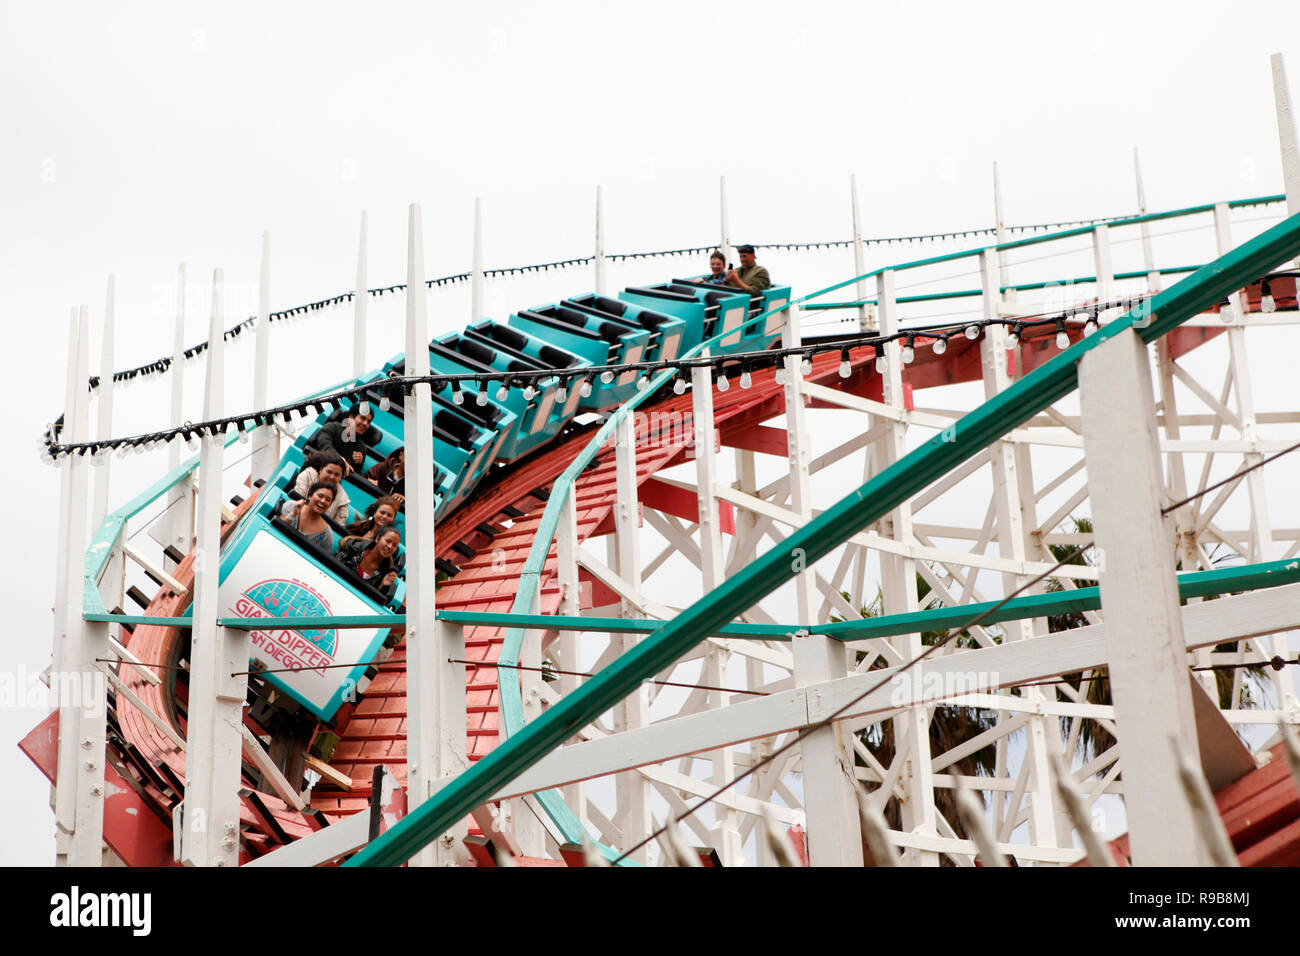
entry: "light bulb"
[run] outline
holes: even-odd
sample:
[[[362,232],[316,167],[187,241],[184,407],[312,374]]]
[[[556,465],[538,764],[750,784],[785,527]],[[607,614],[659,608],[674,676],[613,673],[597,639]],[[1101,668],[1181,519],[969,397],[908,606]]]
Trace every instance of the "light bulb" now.
[[[1091,335],[1099,330],[1099,323],[1096,315],[1090,314],[1084,325],[1084,335]]]
[[[913,341],[910,337],[903,347],[901,353],[901,359],[904,364],[909,364],[913,361],[915,356]]]
[[[1055,338],[1056,345],[1060,350],[1064,350],[1070,348],[1070,338],[1063,321],[1057,323],[1057,332]]]
[[[973,324],[966,327],[965,332],[966,337],[971,340],[974,340],[978,338],[980,334],[980,329],[978,325]]]
[[[1276,309],[1276,303],[1271,291],[1270,282],[1264,281],[1261,286],[1261,311],[1264,313],[1273,313]]]
[[[464,400],[464,396],[462,391],[458,386],[454,386],[452,392],[452,400],[455,405],[459,406],[463,404]]]
[[[884,353],[882,351],[876,355],[874,366],[877,373],[883,373],[886,371],[888,364],[887,359]]]
[[[592,380],[584,378],[580,387],[580,395],[585,398],[591,396],[593,389],[591,381]]]
[[[650,382],[647,376],[642,375],[637,378],[636,383],[636,388],[640,391],[645,391],[649,386]]]
[[[562,380],[556,390],[556,400],[562,404],[566,402],[568,397],[568,391],[565,384]]]
[[[941,355],[947,350],[947,335],[941,335],[932,343],[932,353]]]
[[[775,371],[774,380],[779,386],[785,384],[786,380],[786,371],[783,365],[778,365]]]
[[[510,394],[505,383],[502,383],[497,390],[496,395],[497,400],[502,401],[506,400]]]
[[[686,383],[684,379],[679,377],[674,381],[673,388],[674,395],[682,395],[686,389]]]
[[[801,363],[801,371],[804,376],[811,374],[812,370],[812,362],[810,356],[804,356]]]
[[[477,406],[485,406],[487,403],[487,397],[486,392],[481,385],[476,394],[475,402]]]
[[[608,384],[612,382],[614,378],[614,373],[610,370],[605,370],[600,375],[600,379],[603,384]]]
[[[730,384],[725,372],[720,371],[717,383],[717,391],[724,392],[729,389]]]
[[[530,400],[536,396],[536,390],[531,382],[525,386],[523,390],[523,396],[526,400]]]
[[[391,403],[387,395],[383,394],[378,404],[380,411],[387,412],[391,408]]]
[[[752,383],[752,379],[750,371],[746,368],[744,368],[740,376],[739,382],[741,389],[747,389],[751,387]]]
[[[238,438],[239,443],[243,444],[247,444],[249,440],[248,434],[246,430],[240,428]]]

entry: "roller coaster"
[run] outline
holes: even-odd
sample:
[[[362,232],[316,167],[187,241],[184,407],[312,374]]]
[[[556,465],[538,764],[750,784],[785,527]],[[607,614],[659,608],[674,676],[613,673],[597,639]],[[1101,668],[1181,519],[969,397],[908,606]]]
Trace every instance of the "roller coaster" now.
[[[607,292],[593,290],[429,339],[421,294],[408,295],[408,348],[381,367],[283,406],[225,416],[210,384],[205,421],[123,441],[89,438],[85,316],[74,321],[67,409],[46,439],[63,472],[67,555],[52,674],[80,672],[107,681],[102,711],[65,701],[22,744],[55,785],[60,859],[97,862],[103,845],[127,865],[515,864],[974,864],[1008,857],[1027,865],[1223,862],[1224,852],[1251,863],[1298,862],[1300,804],[1285,769],[1299,721],[1286,631],[1300,627],[1300,529],[1271,526],[1263,466],[1295,446],[1300,413],[1255,407],[1246,344],[1296,322],[1300,184],[1287,181],[1288,193],[1101,220],[1009,238],[1000,218],[988,244],[879,268],[797,299],[785,284],[755,294],[686,276]],[[367,458],[341,480],[358,514],[385,496],[363,472],[406,448],[406,499],[393,516],[406,573],[384,591],[282,517],[303,495],[299,479],[327,424],[358,420],[369,426],[352,436]],[[91,461],[177,437],[202,441],[203,451],[78,537]],[[153,557],[131,543],[152,503],[190,500],[194,522]],[[1159,264],[1152,227],[1201,228],[1215,247],[1204,263]],[[255,465],[242,495],[221,499],[222,449],[249,439],[276,452]],[[1128,837],[1101,846],[1090,822],[1122,797]],[[1249,750],[1236,728],[1277,724],[1272,764]],[[1091,256],[1091,274],[1027,275],[1053,256]],[[407,291],[423,289],[419,214],[412,209]],[[919,404],[953,384],[984,395],[971,409]],[[809,336],[803,323],[820,312],[847,316],[854,329]],[[226,333],[214,308],[206,360],[220,370]],[[899,312],[971,303],[980,305],[959,319]],[[1265,228],[1244,217],[1288,203],[1291,216]],[[978,288],[952,287],[954,263],[978,277]],[[1218,394],[1189,368],[1222,370]],[[1089,695],[1105,669],[1112,696]],[[954,731],[957,712],[984,715]],[[1068,521],[1088,501],[1092,523]],[[604,537],[605,560],[586,547]]]

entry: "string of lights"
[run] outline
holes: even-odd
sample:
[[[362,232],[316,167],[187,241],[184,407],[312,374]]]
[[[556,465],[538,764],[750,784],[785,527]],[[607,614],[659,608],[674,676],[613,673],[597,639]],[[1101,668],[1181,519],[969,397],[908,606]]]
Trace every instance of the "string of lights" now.
[[[1071,345],[1066,321],[1083,321],[1085,335],[1098,329],[1101,313],[1113,308],[1130,309],[1145,299],[1137,297],[1090,304],[1081,310],[1014,318],[985,318],[957,323],[909,327],[889,335],[868,332],[825,339],[795,347],[702,358],[551,369],[410,376],[395,374],[308,399],[213,420],[190,422],[148,434],[75,443],[59,443],[64,416],[47,426],[42,439],[42,459],[48,462],[74,454],[102,461],[107,455],[146,451],[180,438],[193,448],[201,437],[221,437],[236,429],[240,443],[249,441],[249,429],[312,417],[367,400],[377,391],[379,409],[384,412],[423,382],[440,394],[449,384],[454,405],[466,402],[465,383],[479,386],[469,393],[478,407],[486,405],[494,382],[496,399],[505,400],[513,388],[520,388],[525,399],[533,399],[539,386],[557,385],[556,401],[567,401],[567,390],[576,385],[584,397],[591,394],[597,381],[605,385],[629,371],[641,372],[636,381],[639,390],[649,388],[651,375],[667,370],[675,371],[672,392],[682,395],[690,385],[690,370],[709,367],[719,392],[730,388],[730,375],[737,375],[740,388],[750,388],[753,373],[776,365],[776,384],[784,384],[785,369],[780,361],[790,355],[800,356],[802,373],[811,374],[814,355],[840,352],[839,375],[847,379],[852,373],[851,350],[874,347],[876,372],[885,372],[888,360],[884,345],[901,340],[900,361],[909,365],[915,358],[918,343],[942,355],[955,335],[976,341],[990,325],[1008,328],[1007,348],[1054,332],[1057,346],[1063,350]],[[750,324],[763,319],[759,316],[747,320]]]
[[[903,236],[863,238],[863,246],[877,246],[997,236],[997,227],[989,227],[938,233]],[[594,263],[595,255],[525,265],[483,270],[484,278],[499,278],[588,266]],[[268,313],[268,323],[283,322],[299,316],[339,306],[355,300],[356,291],[348,292]],[[608,261],[617,262],[707,254],[718,247],[714,244],[684,248],[607,254],[603,257]],[[1103,218],[1004,226],[1003,232],[1009,234],[1029,233],[1122,220],[1129,216],[1112,216]],[[113,382],[124,382],[167,372],[173,364],[174,356],[166,355],[144,364],[113,372]],[[754,244],[756,249],[787,251],[812,250],[851,247],[856,240],[842,240]],[[427,280],[424,284],[429,288],[452,286],[469,281],[473,273],[463,272]],[[231,341],[256,325],[257,316],[249,316],[222,333],[224,340]],[[406,284],[396,284],[368,289],[367,294],[375,298],[406,291]],[[184,349],[181,353],[186,360],[197,359],[207,348],[209,344],[205,341]],[[100,386],[100,375],[91,375],[88,382],[92,391]]]

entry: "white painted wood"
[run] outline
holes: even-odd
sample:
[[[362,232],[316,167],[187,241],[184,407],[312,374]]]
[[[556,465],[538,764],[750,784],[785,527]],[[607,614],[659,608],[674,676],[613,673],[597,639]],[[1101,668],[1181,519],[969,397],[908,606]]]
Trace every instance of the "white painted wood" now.
[[[193,619],[190,657],[184,831],[182,837],[182,862],[196,866],[237,866],[239,856],[240,786],[243,744],[241,729],[246,696],[250,633],[218,627],[219,604],[218,597],[224,436],[201,436],[196,538]],[[221,269],[214,270],[203,416],[205,420],[223,416],[224,382],[224,274]]]
[[[484,310],[483,236],[481,197],[475,197],[474,222],[471,276],[471,299],[470,322],[476,322],[485,317]]]
[[[102,328],[99,385],[96,391],[97,403],[97,425],[95,434],[98,441],[112,438],[113,401],[115,385],[113,379],[115,323],[115,277],[110,275],[108,279],[104,323]],[[109,484],[113,456],[109,454],[103,457],[96,470],[90,526],[93,534],[102,523],[107,512]]]
[[[432,431],[432,392],[429,383],[418,383],[407,403],[406,458],[412,469],[407,474],[406,522],[407,586],[407,787],[409,808],[415,808],[431,795],[440,776],[439,703],[440,675],[446,661],[440,661],[436,625],[434,497]],[[421,211],[419,204],[409,206],[406,332],[406,373],[411,376],[429,375],[428,327]],[[412,865],[436,865],[449,862],[451,847],[437,841],[410,859]]]
[[[850,174],[850,183],[853,238],[854,274],[861,277],[865,274],[865,264],[864,245],[862,237],[857,186],[855,174]],[[858,306],[857,310],[859,331],[867,332],[874,317],[874,310],[864,304]],[[855,295],[858,301],[864,303],[868,295],[867,285],[864,278],[859,278],[855,283]]]
[[[1284,186],[1286,195],[1288,217],[1300,213],[1300,147],[1298,147],[1294,114],[1291,106],[1283,55],[1277,52],[1270,57]]]
[[[616,425],[615,452],[617,502],[614,508],[615,534],[613,544],[618,576],[621,581],[621,616],[628,618],[643,617],[639,539],[639,502],[636,459],[637,454],[634,416],[627,415]],[[655,829],[651,811],[649,787],[643,777],[627,774],[615,780],[618,809],[614,822],[619,826],[626,848],[639,843]],[[614,708],[614,728],[619,734],[648,725],[649,693],[644,683]],[[625,651],[630,650],[643,638],[638,635],[611,635],[611,640]],[[643,846],[632,853],[631,858],[642,865],[650,863],[649,846]]]
[[[166,514],[159,523],[156,539],[165,546],[169,545],[186,554],[193,545],[194,497],[189,483],[178,483],[168,493]],[[178,283],[172,361],[170,366],[171,386],[170,424],[179,427],[185,420],[183,409],[183,390],[186,359],[184,353],[186,290],[186,264],[180,263],[178,270]],[[182,441],[176,437],[168,445],[168,470],[175,470],[180,464]],[[168,558],[166,564],[172,564]]]
[[[560,613],[566,616],[578,616],[581,612],[579,575],[577,560],[578,535],[576,519],[576,502],[574,489],[570,486],[560,513],[556,537],[557,559],[556,578],[562,590]],[[573,631],[560,631],[557,641],[559,668],[564,671],[580,671],[581,635]],[[585,785],[578,783],[564,789],[565,802],[584,825],[588,822]],[[580,686],[582,679],[574,674],[561,673],[557,681],[561,694],[570,694]]]
[[[720,176],[720,215],[721,237],[720,249],[729,265],[735,261],[735,254],[730,241],[728,208],[725,176]]]
[[[1232,321],[1225,319],[1229,349],[1229,361],[1241,439],[1253,447],[1243,455],[1243,465],[1250,466],[1260,463],[1264,457],[1259,441],[1249,360],[1244,330],[1238,320],[1245,314],[1241,292],[1230,293]],[[1275,555],[1268,504],[1265,469],[1259,467],[1245,476],[1251,516],[1250,561],[1271,561]],[[1230,211],[1225,202],[1214,207],[1215,232],[1219,254],[1224,255],[1232,248]],[[1290,669],[1284,668],[1270,673],[1277,697],[1284,707],[1294,707],[1296,703],[1295,685]],[[1284,657],[1289,653],[1285,635],[1275,635],[1271,640],[1273,654]]]
[[[1148,353],[1136,333],[1128,330],[1086,354],[1080,365],[1080,389],[1095,533],[1105,561],[1100,586],[1108,630],[1109,673],[1126,784],[1126,810],[1134,862],[1138,865],[1200,865],[1207,859],[1188,804],[1177,785],[1178,769],[1169,741],[1175,738],[1186,753],[1196,752],[1197,741],[1171,547],[1171,532],[1159,515],[1163,499]]]
[[[264,231],[262,238],[261,260],[259,274],[259,302],[254,344],[253,408],[258,411],[269,408],[270,289],[270,261],[271,241],[269,231]],[[252,453],[250,461],[250,475],[253,482],[269,480],[278,464],[280,456],[279,432],[270,424],[255,427],[250,434]]]
[[[596,189],[595,246],[593,258],[594,274],[594,291],[598,294],[604,294],[606,290],[605,260],[602,187],[598,185]]]
[[[712,490],[719,480],[715,446],[716,437],[711,372],[706,366],[691,369],[692,388],[693,449],[696,461],[697,501],[700,567],[703,590],[706,594],[720,585],[725,577],[718,500]],[[741,842],[737,818],[734,812],[723,809],[715,813],[715,825],[711,833],[712,844],[719,854],[724,866],[737,866],[743,863]],[[714,687],[727,686],[726,672],[730,654],[715,645],[708,645],[705,655],[703,682]],[[717,788],[731,781],[735,775],[734,755],[728,748],[709,754],[712,765],[712,781]],[[727,692],[709,691],[708,698],[710,708],[725,707],[732,697]],[[700,354],[703,359],[710,355],[707,349]]]
[[[369,298],[367,272],[367,213],[364,209],[361,214],[356,277],[353,298],[353,376],[360,377],[366,370],[366,321]]]
[[[795,730],[850,705],[840,719],[849,727],[856,716],[888,714],[926,699],[928,687],[960,686],[973,675],[986,675],[1000,688],[1106,666],[1108,650],[1107,625],[1095,624],[1044,637],[965,652],[927,661],[920,682],[910,673],[899,678],[895,667],[823,682],[736,703],[724,709],[670,719],[631,733],[561,748],[548,755],[494,795],[496,800],[701,752]],[[1300,627],[1300,583],[1229,597],[1182,609],[1184,647],[1192,649]]]
[[[1006,235],[998,164],[994,160],[993,167],[993,183],[994,191],[996,244],[1000,246],[1006,242]],[[1006,254],[1004,250],[998,249],[997,254],[997,263],[1000,285],[1003,289],[1010,285]],[[1007,289],[1006,295],[1008,299],[1014,301],[1014,290]],[[994,317],[999,313],[986,311],[985,316]],[[1001,293],[997,297],[1001,299]]]
[[[1097,294],[1099,300],[1106,302],[1114,298],[1115,288],[1113,260],[1108,225],[1099,224],[1093,227],[1092,235]]]
[[[73,455],[67,465],[68,508],[61,593],[55,592],[56,605],[62,605],[59,669],[51,673],[51,687],[57,690],[55,703],[59,711],[58,782],[55,794],[56,854],[58,863],[73,866],[99,866],[102,860],[105,730],[104,683],[94,663],[94,656],[107,656],[108,627],[88,625],[82,620],[89,489],[89,459],[83,455]],[[65,408],[62,442],[83,442],[89,438],[89,328],[87,307],[75,308],[69,343],[69,403]]]

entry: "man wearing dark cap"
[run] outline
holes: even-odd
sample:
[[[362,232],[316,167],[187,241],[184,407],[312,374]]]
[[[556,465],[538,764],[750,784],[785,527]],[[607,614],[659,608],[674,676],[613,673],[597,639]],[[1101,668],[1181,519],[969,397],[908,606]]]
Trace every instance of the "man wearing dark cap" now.
[[[753,295],[759,294],[771,286],[770,276],[765,268],[756,264],[754,246],[746,244],[736,247],[741,263],[740,270],[730,269],[726,275],[726,284],[742,289]]]

